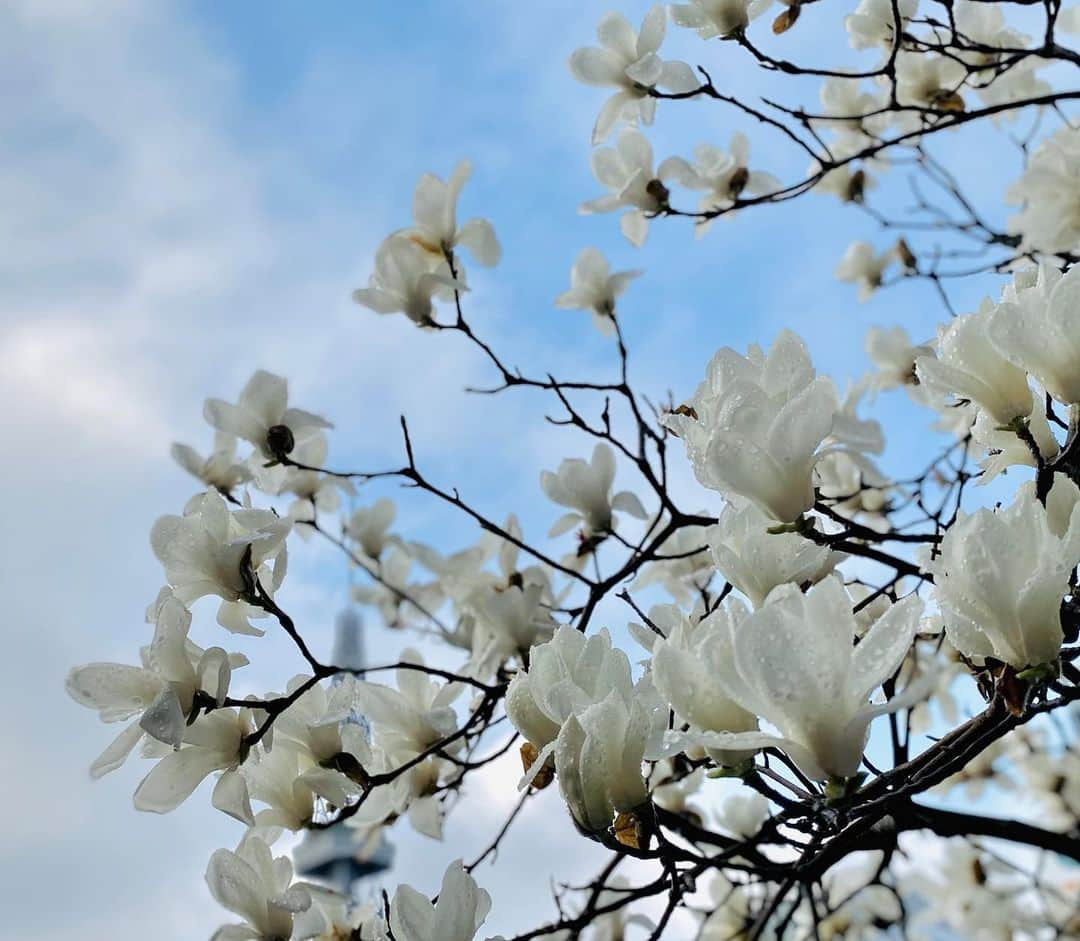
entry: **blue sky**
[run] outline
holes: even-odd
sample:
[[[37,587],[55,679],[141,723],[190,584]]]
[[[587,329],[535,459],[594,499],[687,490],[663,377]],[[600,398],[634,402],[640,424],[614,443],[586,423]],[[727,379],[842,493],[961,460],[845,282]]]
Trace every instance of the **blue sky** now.
[[[640,253],[620,239],[615,216],[579,217],[577,204],[600,193],[588,169],[589,130],[604,93],[575,85],[564,65],[571,49],[588,44],[609,0],[549,0],[544,6],[478,2],[250,3],[16,0],[0,9],[0,198],[4,256],[0,261],[0,348],[5,350],[2,478],[9,496],[0,570],[7,605],[8,679],[0,686],[3,738],[13,769],[0,784],[9,812],[0,880],[16,900],[5,913],[11,936],[44,940],[73,937],[143,938],[149,922],[160,941],[206,936],[221,917],[200,877],[210,852],[240,836],[199,794],[169,818],[138,815],[129,806],[140,762],[92,786],[84,770],[112,735],[62,694],[68,667],[97,658],[130,661],[149,635],[141,614],[161,583],[146,537],[154,517],[179,510],[193,488],[167,456],[175,438],[205,448],[211,437],[199,418],[204,396],[232,398],[255,367],[289,375],[297,403],[335,420],[334,461],[370,467],[400,461],[397,415],[408,414],[423,467],[497,516],[514,509],[536,536],[558,515],[539,494],[538,470],[592,449],[590,444],[541,421],[549,403],[522,394],[481,400],[460,391],[491,378],[482,361],[453,337],[423,335],[402,318],[380,318],[349,303],[349,291],[365,282],[380,238],[407,222],[413,183],[426,170],[446,175],[462,157],[475,163],[461,211],[491,217],[505,249],[496,272],[473,271],[468,315],[523,369],[601,375],[614,369],[611,345],[592,330],[586,315],[552,308],[580,248],[603,247],[616,268],[646,268],[626,298],[623,321],[643,390],[689,395],[716,347],[768,343],[785,324],[806,335],[819,368],[844,381],[863,371],[862,334],[871,323],[903,323],[916,338],[929,336],[943,312],[926,284],[904,284],[863,306],[831,273],[851,239],[878,237],[870,221],[824,197],[745,214],[696,243],[684,224],[656,224]],[[661,108],[653,138],[659,158],[706,140],[723,145],[739,127],[751,133],[755,165],[791,179],[805,162],[718,105]],[[521,826],[518,844],[480,878],[496,892],[538,858],[569,879],[588,871],[588,856],[562,860],[576,846],[562,810],[549,793]],[[432,890],[458,839],[471,854],[494,829],[491,811],[514,803],[512,766],[487,790],[474,793],[437,853],[408,835],[394,836],[414,884]],[[316,547],[298,546],[284,602],[325,649],[344,574],[337,559]],[[749,72],[739,56],[672,31],[670,54],[709,65],[717,81],[748,95],[774,91],[777,79]],[[439,506],[416,500],[401,509],[403,529],[449,550],[477,534]],[[256,645],[247,690],[279,688],[298,666],[288,647],[270,635]],[[894,437],[891,463],[900,473],[930,447],[921,416]],[[513,898],[514,919],[496,912],[493,929],[510,930],[549,911],[539,892]],[[832,49],[836,30],[809,23],[791,34],[810,49]],[[999,190],[1003,168],[973,166],[972,185]],[[675,477],[688,502],[708,503],[683,466]],[[911,415],[895,395],[879,401],[883,418]],[[371,655],[390,654],[400,638],[374,634]],[[208,611],[200,611],[200,637],[221,643]],[[997,285],[990,278],[961,301],[969,305]],[[624,1],[619,7],[636,21],[648,4]],[[603,616],[618,627],[626,612],[609,606]]]

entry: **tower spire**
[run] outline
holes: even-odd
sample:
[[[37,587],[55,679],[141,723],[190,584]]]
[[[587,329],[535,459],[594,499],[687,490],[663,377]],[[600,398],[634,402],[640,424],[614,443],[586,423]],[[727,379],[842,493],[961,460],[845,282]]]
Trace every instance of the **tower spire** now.
[[[340,824],[327,829],[309,831],[293,853],[297,870],[300,874],[321,880],[348,897],[353,897],[353,887],[359,881],[377,876],[391,867],[395,852],[380,826],[365,831]],[[362,617],[355,607],[348,605],[338,614],[335,623],[332,664],[352,671],[365,667]],[[353,721],[367,729],[362,716],[356,716]],[[337,674],[331,682],[340,683],[345,674]]]

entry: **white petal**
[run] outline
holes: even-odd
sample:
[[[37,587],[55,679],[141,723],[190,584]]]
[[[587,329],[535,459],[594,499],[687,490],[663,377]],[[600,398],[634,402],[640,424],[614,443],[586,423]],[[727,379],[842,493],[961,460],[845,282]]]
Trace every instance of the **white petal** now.
[[[159,741],[177,747],[181,744],[186,727],[186,719],[175,690],[170,686],[165,686],[150,707],[145,711],[140,719],[139,725],[148,734]]]
[[[663,41],[666,29],[666,12],[663,5],[656,4],[645,14],[636,44],[636,53],[640,57],[657,52]]]
[[[647,519],[648,516],[638,497],[633,493],[629,491],[623,491],[616,494],[612,501],[612,508],[626,513],[639,519]]]
[[[625,84],[623,72],[624,64],[616,54],[609,49],[593,48],[579,48],[572,53],[569,60],[569,68],[574,77],[583,83],[599,86],[617,86]]]
[[[469,251],[477,263],[485,267],[493,267],[499,263],[501,256],[501,247],[496,237],[491,222],[485,219],[475,218],[467,221],[457,233],[456,243]]]
[[[626,91],[620,91],[607,98],[598,115],[594,127],[591,141],[594,146],[603,142],[609,135],[622,116],[627,104],[632,101],[634,96]]]
[[[680,94],[692,92],[700,87],[701,83],[693,69],[685,62],[673,60],[664,63],[660,78],[657,83],[663,88],[673,93]]]
[[[267,921],[265,887],[257,872],[249,863],[233,852],[223,849],[213,852],[205,876],[211,894],[218,903],[228,910],[244,918],[255,927],[261,928]]]
[[[852,695],[857,700],[864,700],[878,686],[894,673],[908,652],[915,634],[923,607],[923,601],[913,594],[894,604],[877,620],[853,650],[851,663],[852,675]]]
[[[602,44],[615,52],[627,62],[633,61],[639,57],[637,50],[637,36],[632,26],[622,14],[615,12],[609,12],[602,17],[597,28],[597,37]]]
[[[630,243],[639,248],[645,243],[648,232],[648,218],[640,211],[634,210],[623,214],[620,220],[620,229]]]
[[[663,63],[660,58],[653,53],[647,53],[639,60],[625,69],[626,75],[636,83],[647,88],[655,86],[659,81],[663,73]]]
[[[130,753],[142,738],[144,733],[137,721],[128,726],[101,754],[90,767],[90,774],[92,778],[97,779],[118,768],[124,763]]]
[[[213,790],[212,797],[212,805],[217,809],[239,821],[249,826],[254,826],[255,822],[246,781],[238,771],[228,771],[221,775]]]
[[[390,924],[396,938],[411,941],[425,941],[442,937],[436,926],[435,910],[428,899],[409,885],[400,885],[394,895],[390,907]]]
[[[134,805],[138,810],[156,813],[167,813],[179,806],[209,774],[222,767],[220,754],[210,749],[198,747],[185,747],[161,759],[139,785],[134,793]]]

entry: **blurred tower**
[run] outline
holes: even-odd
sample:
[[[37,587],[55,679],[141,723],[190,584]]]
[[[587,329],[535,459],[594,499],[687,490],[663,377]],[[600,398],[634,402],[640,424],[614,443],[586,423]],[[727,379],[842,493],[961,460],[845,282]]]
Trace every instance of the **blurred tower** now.
[[[355,882],[377,876],[391,868],[395,852],[380,826],[368,832],[341,824],[324,830],[310,830],[292,854],[299,874],[319,880],[346,896],[352,897]],[[347,606],[336,618],[332,664],[343,668],[360,669],[365,665],[363,645],[363,623],[360,614],[351,606]],[[363,726],[367,733],[367,723],[358,713],[348,720]],[[336,684],[341,681],[339,676],[331,681]]]

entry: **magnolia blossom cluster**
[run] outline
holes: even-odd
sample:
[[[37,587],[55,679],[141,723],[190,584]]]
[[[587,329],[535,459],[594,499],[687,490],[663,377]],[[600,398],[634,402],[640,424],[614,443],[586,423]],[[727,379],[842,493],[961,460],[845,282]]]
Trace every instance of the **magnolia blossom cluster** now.
[[[434,300],[447,300],[466,288],[465,274],[456,251],[464,248],[480,266],[494,267],[501,258],[501,248],[489,220],[474,217],[459,226],[457,222],[457,200],[471,172],[470,163],[462,161],[447,182],[432,174],[425,174],[416,185],[413,203],[413,225],[390,235],[376,251],[374,271],[367,287],[353,292],[353,300],[377,313],[402,313],[419,326],[431,326],[434,322]]]
[[[944,408],[959,407],[968,411],[972,438],[984,449],[984,481],[991,480],[1013,464],[1041,468],[1057,459],[1063,444],[1055,435],[1050,419],[1064,423],[1071,439],[1080,423],[1080,303],[1080,278],[1074,269],[1065,275],[1048,264],[1017,272],[996,303],[984,299],[977,312],[960,316],[941,328],[934,344],[914,357],[914,377]],[[1059,417],[1054,409],[1060,409],[1065,417]]]
[[[827,74],[820,88],[820,111],[811,118],[816,131],[830,135],[828,164],[815,159],[809,169],[814,187],[848,202],[861,202],[889,161],[883,143],[892,136],[904,140],[945,115],[963,113],[973,98],[995,118],[1015,115],[1009,105],[1041,100],[1051,89],[1037,71],[1049,63],[1035,54],[1017,57],[1017,52],[1036,49],[1033,38],[1007,24],[1000,8],[974,0],[959,0],[953,11],[954,34],[933,19],[916,31],[910,24],[918,19],[918,0],[905,0],[895,6],[887,0],[862,0],[844,22],[852,49],[878,53],[878,68],[861,75]],[[697,235],[704,235],[719,214],[729,218],[741,202],[770,199],[786,191],[776,176],[750,166],[749,140],[737,131],[726,150],[709,143],[697,146],[694,161],[671,156],[655,167],[652,147],[635,127],[653,124],[658,100],[701,96],[713,87],[707,74],[699,75],[684,62],[660,58],[667,17],[677,26],[693,30],[703,39],[740,39],[773,0],[694,0],[664,8],[660,4],[649,9],[638,32],[618,12],[605,15],[597,29],[600,46],[575,50],[570,59],[570,70],[580,82],[615,89],[597,118],[591,143],[602,144],[619,124],[626,125],[615,145],[594,151],[593,174],[608,193],[581,205],[582,213],[622,211],[621,227],[626,239],[639,248],[647,238],[648,220],[671,210],[671,183],[701,193],[695,215]],[[1076,248],[1080,213],[1074,196],[1078,171],[1076,129],[1066,126],[1040,144],[1024,174],[1006,195],[1025,208],[1011,223],[1010,232],[1022,234],[1025,246],[1051,252],[1068,252]],[[897,259],[909,266],[914,259],[890,249],[878,253],[866,242],[853,243],[836,271],[839,279],[856,283],[863,300],[881,285],[886,269]],[[788,4],[772,26],[779,33],[795,25],[800,4]],[[959,54],[944,51],[954,38],[962,43]]]
[[[167,814],[208,784],[211,804],[246,828],[235,849],[214,852],[205,875],[211,895],[239,920],[214,934],[221,941],[472,941],[492,906],[470,873],[506,836],[512,817],[476,863],[450,862],[435,900],[405,884],[376,909],[301,880],[273,847],[283,833],[343,824],[372,840],[401,821],[436,842],[470,775],[516,751],[522,804],[554,782],[567,819],[580,834],[618,854],[661,863],[671,908],[657,921],[627,906],[648,888],[608,869],[583,907],[542,936],[621,939],[633,927],[659,937],[676,905],[697,892],[695,936],[708,940],[775,935],[859,938],[900,925],[973,937],[1036,937],[1046,923],[1068,936],[1077,923],[1058,895],[1039,900],[990,854],[970,842],[945,843],[937,866],[891,866],[910,830],[956,833],[955,817],[936,828],[926,793],[977,800],[990,785],[1024,790],[1039,815],[1025,835],[1068,855],[1080,808],[1073,740],[1045,741],[1040,714],[1075,701],[1080,547],[1080,294],[1077,130],[1066,126],[1037,145],[1008,198],[1020,207],[1002,234],[975,217],[960,228],[1021,252],[999,297],[943,323],[934,338],[916,343],[904,327],[870,329],[865,349],[876,370],[843,389],[815,369],[806,340],[785,328],[766,346],[717,349],[692,395],[659,408],[630,387],[627,344],[617,306],[641,269],[614,270],[598,248],[581,249],[554,307],[587,311],[618,352],[619,382],[565,382],[510,369],[468,323],[465,259],[492,268],[502,253],[489,220],[456,221],[470,163],[416,184],[412,222],[378,246],[369,285],[352,294],[358,305],[472,341],[506,384],[551,392],[589,442],[538,468],[528,514],[491,516],[419,470],[406,427],[404,469],[358,474],[329,470],[329,421],[292,405],[285,379],[260,369],[233,402],[208,398],[203,413],[215,436],[208,456],[180,443],[171,452],[200,488],[181,509],[154,522],[149,537],[165,583],[147,609],[147,640],[134,663],[92,663],[70,671],[67,693],[122,730],[90,767],[99,778],[138,754],[150,767],[133,794],[137,810]],[[653,124],[659,100],[726,99],[708,72],[660,55],[668,24],[746,51],[780,74],[796,68],[754,45],[755,22],[772,0],[696,0],[648,10],[638,30],[617,12],[600,20],[596,46],[575,50],[568,64],[575,79],[611,90],[593,129],[592,173],[607,192],[581,206],[582,213],[619,212],[621,234],[640,249],[653,218],[689,214],[701,236],[718,217],[815,189],[859,205],[889,167],[889,139],[905,143],[977,107],[994,120],[1047,91],[1033,39],[1008,25],[997,6],[965,0],[950,5],[948,28],[909,0],[861,0],[843,20],[850,47],[875,65],[860,73],[822,72],[819,113],[797,112],[827,152],[794,187],[758,167],[745,133],[658,162],[640,126]],[[356,578],[351,597],[410,642],[387,666],[365,669],[320,662],[287,607],[288,554],[316,535],[339,547]],[[883,472],[884,428],[863,410],[895,388],[932,413],[952,444],[921,476],[897,480]],[[389,478],[465,512],[481,534],[453,549],[408,538],[391,498],[366,494]],[[902,238],[882,252],[863,240],[851,244],[835,273],[867,300],[893,276],[919,274],[921,262]],[[281,630],[304,662],[301,673],[266,685],[225,634],[256,638]],[[786,909],[771,894],[785,865],[804,889]],[[783,2],[772,31],[784,35],[812,10]],[[965,485],[1009,482],[1023,478],[992,506]],[[693,211],[675,208],[672,186],[697,194]],[[981,720],[961,718],[979,694],[987,704]],[[576,403],[587,392],[603,396],[595,415]],[[686,512],[677,466],[698,510]],[[904,897],[923,900],[910,920]],[[721,802],[710,781],[731,784]],[[417,648],[439,640],[436,658]]]
[[[442,838],[446,790],[459,784],[465,742],[456,705],[471,678],[488,682],[510,668],[505,712],[525,743],[523,788],[555,780],[576,827],[595,838],[648,846],[654,806],[683,806],[691,791],[665,783],[654,769],[692,756],[745,775],[762,749],[779,749],[805,778],[840,794],[857,785],[873,719],[917,706],[935,688],[935,670],[910,659],[920,633],[932,635],[919,594],[869,597],[856,580],[846,584],[838,520],[859,515],[853,498],[881,476],[865,453],[882,449],[881,429],[854,413],[858,394],[841,399],[830,379],[816,375],[802,339],[784,331],[769,350],[718,351],[696,396],[664,419],[683,444],[699,482],[727,501],[714,524],[663,542],[667,551],[698,543],[679,563],[646,565],[638,583],[664,585],[676,599],[704,573],[719,573],[738,595],[704,607],[659,606],[633,631],[650,655],[635,681],[633,665],[604,629],[588,636],[556,618],[563,573],[544,563],[523,564],[521,527],[512,516],[498,534],[448,556],[394,533],[395,507],[385,499],[357,510],[342,524],[354,563],[373,577],[356,598],[381,610],[386,624],[402,626],[447,610],[456,626],[443,639],[468,652],[459,682],[430,675],[417,651],[404,651],[394,687],[346,675],[330,690],[317,675],[299,674],[280,692],[239,700],[229,696],[232,674],[247,658],[190,642],[191,604],[206,596],[219,599],[217,623],[233,633],[263,633],[251,621],[275,614],[292,530],[318,526],[321,488],[335,476],[293,459],[328,423],[287,405],[287,388],[278,378],[259,372],[234,405],[210,399],[205,412],[220,434],[241,435],[253,453],[176,515],[155,522],[150,539],[167,583],[147,613],[155,632],[138,665],[94,664],[71,671],[68,692],[107,721],[132,721],[92,767],[96,776],[120,766],[136,745],[155,764],[134,794],[137,809],[168,813],[214,774],[213,804],[251,828],[235,852],[216,853],[207,877],[216,898],[246,920],[227,937],[317,937],[343,903],[293,883],[286,867],[268,863],[273,834],[300,830],[347,808],[349,825],[367,831],[404,817],[426,837]],[[1058,612],[1080,562],[1080,487],[1057,473],[1041,500],[1033,483],[1021,487],[1011,507],[961,516],[923,562],[950,646],[978,667],[993,661],[1038,676],[1054,676],[1064,633]],[[1029,429],[1035,380],[1070,404],[1068,344],[1038,362],[1013,345],[1009,361],[992,342],[1004,310],[1053,319],[1075,280],[1047,270],[1019,277],[1001,304],[957,320],[892,377],[949,389],[1018,435]],[[619,513],[646,524],[650,516],[632,491],[614,492],[615,458],[609,445],[598,444],[589,460],[571,458],[539,478],[543,494],[566,510],[549,535],[579,529],[578,547],[564,562],[588,560],[615,531]],[[307,498],[311,515],[256,508],[227,482],[266,486],[268,494],[297,493],[298,477],[316,479]],[[461,939],[471,938],[487,908],[468,877],[452,868],[447,877],[456,888],[437,904],[457,907]],[[406,937],[424,938],[435,908],[407,886],[400,889],[390,914]],[[843,462],[854,471],[854,493],[826,495],[837,471],[826,464]],[[768,802],[755,809],[756,825],[741,823],[738,803],[724,815],[724,826],[736,833],[761,829]],[[380,937],[386,926],[367,912],[362,936]],[[414,563],[431,574],[428,583],[409,580]]]
[[[877,422],[860,420],[855,413],[856,397],[842,401],[832,380],[816,374],[804,342],[791,331],[783,331],[767,353],[753,345],[745,356],[727,347],[717,352],[708,365],[706,377],[692,398],[664,418],[665,426],[682,439],[699,483],[732,501],[752,503],[767,517],[782,524],[796,524],[815,504],[815,488],[821,484],[819,469],[828,458],[876,478],[878,474],[866,453],[880,452],[884,442]]]
[[[246,656],[215,646],[204,649],[190,640],[194,603],[207,596],[218,599],[217,623],[229,633],[262,635],[252,620],[280,611],[274,599],[285,575],[288,536],[338,504],[324,497],[343,486],[337,478],[301,461],[330,424],[310,413],[288,407],[287,385],[281,378],[259,371],[244,388],[237,404],[208,399],[204,413],[217,432],[215,453],[203,461],[186,445],[173,448],[179,463],[210,488],[190,499],[181,515],[161,517],[151,529],[151,546],[161,563],[166,584],[147,611],[153,638],[140,652],[140,665],[93,663],[70,671],[68,693],[107,722],[126,722],[123,731],[90,768],[96,778],[120,767],[135,749],[154,764],[135,791],[136,809],[166,814],[187,799],[206,778],[215,777],[212,805],[249,827],[235,851],[218,850],[205,875],[213,897],[243,921],[220,929],[215,938],[272,941],[287,938],[389,937],[380,915],[320,886],[294,882],[288,858],[272,858],[271,845],[284,830],[299,831],[357,800],[367,776],[384,773],[394,778],[353,819],[354,826],[368,828],[405,814],[420,833],[441,837],[442,807],[434,796],[440,781],[454,774],[453,764],[426,751],[459,727],[453,705],[463,687],[429,678],[418,653],[404,651],[396,689],[346,676],[333,689],[319,683],[319,676],[297,675],[282,692],[238,699],[229,695],[233,672],[249,664]],[[436,905],[407,885],[400,886],[389,908],[389,929],[395,937],[415,941],[469,941],[485,918],[491,902],[458,862],[449,867]],[[528,606],[544,575],[527,582],[515,606],[512,593],[472,602],[487,614],[487,640],[477,659],[496,665],[516,651],[526,650],[544,623],[534,624]],[[385,500],[353,514],[345,530],[359,557],[378,569],[387,546],[401,541],[389,533],[394,507]],[[250,493],[236,494],[241,484],[253,484],[269,496],[296,495],[287,515],[251,506]],[[235,458],[238,437],[254,447],[247,460]],[[503,549],[503,566],[513,567],[516,551]],[[371,725],[371,733],[353,719],[362,713]]]

